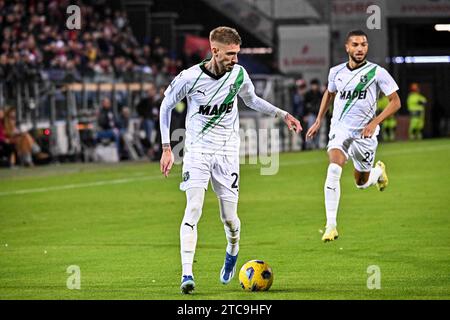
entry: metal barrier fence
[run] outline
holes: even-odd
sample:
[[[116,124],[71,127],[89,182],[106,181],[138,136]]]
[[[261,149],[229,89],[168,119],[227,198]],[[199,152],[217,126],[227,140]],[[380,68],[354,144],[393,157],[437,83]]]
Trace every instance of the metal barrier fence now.
[[[78,83],[57,83],[49,81],[16,82],[13,87],[6,88],[4,83],[0,83],[0,106],[12,106],[16,108],[17,122],[21,129],[25,131],[30,130],[49,129],[52,133],[49,138],[49,151],[53,156],[75,155],[83,153],[82,137],[80,137],[80,127],[89,127],[96,131],[96,111],[99,110],[102,98],[107,97],[111,98],[112,108],[117,116],[124,106],[128,106],[135,121],[139,121],[136,111],[136,106],[141,99],[145,97],[145,93],[151,86],[150,82],[117,83],[113,82],[101,83],[82,82]],[[278,130],[280,140],[279,151],[291,151],[300,150],[302,142],[301,136],[293,136],[284,126],[280,119],[267,120],[265,116],[246,107],[239,101],[241,128],[254,128],[259,136],[260,129]],[[292,113],[292,91],[295,83],[294,79],[278,76],[252,76],[257,94],[266,100]],[[256,136],[257,149],[259,150],[260,137]],[[247,155],[250,151],[244,148],[242,152]]]

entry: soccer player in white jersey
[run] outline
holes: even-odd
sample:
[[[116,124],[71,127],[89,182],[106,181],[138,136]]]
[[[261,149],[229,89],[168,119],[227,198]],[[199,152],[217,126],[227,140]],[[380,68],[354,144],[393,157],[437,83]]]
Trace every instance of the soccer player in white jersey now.
[[[163,152],[160,163],[161,171],[167,178],[173,164],[174,158],[171,150],[169,134],[171,111],[179,101],[186,97],[188,106],[186,121],[185,155],[183,161],[181,190],[186,192],[187,203],[180,229],[182,272],[181,291],[186,294],[191,293],[195,287],[192,268],[197,240],[197,226],[202,213],[205,192],[210,180],[219,202],[220,216],[224,226],[227,243],[225,261],[220,273],[220,281],[224,284],[229,283],[235,274],[237,258],[239,249],[240,223],[237,212],[239,185],[239,122],[237,106],[237,96],[239,95],[248,107],[272,116],[281,117],[290,129],[298,132],[302,129],[299,121],[289,114],[257,96],[251,80],[245,69],[239,65],[237,55],[240,50],[241,39],[236,30],[228,27],[218,27],[210,32],[210,42],[212,58],[181,72],[172,82],[165,92],[160,111],[160,124],[163,148]]]
[[[375,184],[381,192],[388,186],[388,179],[385,164],[379,160],[374,167],[373,165],[378,142],[376,137],[379,131],[379,124],[399,109],[401,105],[397,92],[399,88],[394,80],[385,69],[366,60],[368,49],[368,39],[366,34],[360,30],[348,32],[345,47],[349,57],[348,62],[335,66],[329,70],[328,87],[324,94],[316,121],[306,134],[307,139],[311,139],[319,130],[322,120],[328,109],[330,102],[334,98],[334,105],[327,149],[329,157],[329,164],[324,188],[326,215],[327,221],[322,240],[326,242],[335,240],[338,236],[336,220],[340,196],[340,181],[342,169],[348,158],[352,159],[354,167],[354,176],[357,188],[365,189]],[[388,97],[389,103],[382,113],[376,116],[377,100],[381,90]]]

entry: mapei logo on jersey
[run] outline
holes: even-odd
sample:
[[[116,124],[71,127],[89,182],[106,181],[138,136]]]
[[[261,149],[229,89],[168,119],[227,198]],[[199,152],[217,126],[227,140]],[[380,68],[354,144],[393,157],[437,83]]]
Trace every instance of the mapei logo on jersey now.
[[[340,94],[340,98],[341,100],[358,99],[365,99],[367,94],[367,90],[353,90],[355,91],[350,90],[346,91],[347,90],[343,90]]]
[[[231,103],[225,104],[210,106],[201,105],[200,104],[198,113],[202,115],[220,115],[224,113],[229,113],[232,111],[234,102],[233,100]]]

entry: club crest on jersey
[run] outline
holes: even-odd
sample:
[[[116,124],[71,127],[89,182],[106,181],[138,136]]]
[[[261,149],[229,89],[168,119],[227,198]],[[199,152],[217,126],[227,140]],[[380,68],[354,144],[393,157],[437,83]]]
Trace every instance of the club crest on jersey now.
[[[368,79],[367,75],[362,75],[360,79],[360,82],[364,84],[366,84],[368,80]]]
[[[230,91],[229,89],[230,94],[236,95],[237,91],[237,86],[235,84],[231,84],[230,87]]]

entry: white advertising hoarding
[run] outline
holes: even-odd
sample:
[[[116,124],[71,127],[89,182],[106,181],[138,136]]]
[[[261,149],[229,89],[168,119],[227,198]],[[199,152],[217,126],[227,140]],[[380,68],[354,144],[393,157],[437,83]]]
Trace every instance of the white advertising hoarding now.
[[[322,83],[326,81],[330,62],[329,56],[330,52],[330,33],[329,26],[325,25],[303,26],[293,26],[282,26],[278,27],[279,48],[278,46],[279,67],[282,73],[296,75],[301,73],[306,80],[314,78],[318,78]]]

